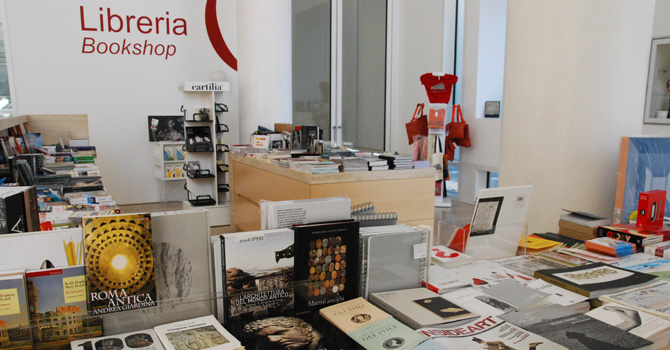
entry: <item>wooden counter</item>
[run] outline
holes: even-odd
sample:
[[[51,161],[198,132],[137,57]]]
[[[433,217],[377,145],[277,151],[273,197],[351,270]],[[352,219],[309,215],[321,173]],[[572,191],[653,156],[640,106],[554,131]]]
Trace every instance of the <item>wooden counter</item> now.
[[[239,155],[231,155],[231,180],[233,196],[231,212],[233,225],[240,231],[260,230],[260,200],[274,201],[342,196],[350,198],[353,205],[369,201],[374,203],[376,212],[396,212],[400,222],[416,225],[421,224],[433,225],[434,215],[434,169],[392,170],[313,175],[293,169],[283,168],[268,162]]]

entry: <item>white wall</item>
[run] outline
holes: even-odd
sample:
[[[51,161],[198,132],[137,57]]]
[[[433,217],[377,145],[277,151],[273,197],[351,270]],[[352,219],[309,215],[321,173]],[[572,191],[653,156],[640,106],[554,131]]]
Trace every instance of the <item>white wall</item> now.
[[[209,80],[214,69],[223,71],[231,83],[231,92],[224,95],[229,109],[222,122],[227,123],[233,132],[225,135],[231,144],[237,142],[237,74],[218,57],[208,39],[204,18],[206,0],[182,1],[178,0],[144,1],[119,0],[114,2],[65,0],[61,1],[35,0],[31,1],[6,1],[8,61],[12,69],[15,115],[32,114],[88,114],[91,143],[98,149],[97,165],[101,168],[105,187],[120,204],[155,202],[161,199],[161,182],[153,177],[152,146],[148,140],[147,115],[179,115],[183,96],[178,90],[178,83],[189,80]],[[183,18],[187,24],[187,35],[166,34],[164,28],[158,33],[142,34],[136,28],[118,33],[81,30],[80,5],[84,7],[86,27],[96,27],[100,6],[124,17],[128,15],[155,17]],[[176,52],[169,58],[145,55],[82,53],[84,37],[91,37],[97,41],[145,43],[174,45]],[[237,47],[236,28],[236,0],[219,0],[217,8],[219,25],[224,38],[235,55]],[[183,189],[174,193],[181,199],[187,198]]]
[[[555,231],[561,207],[612,217],[620,137],[641,133],[654,7],[654,0],[629,1],[621,0],[553,0],[549,1],[513,0],[508,3],[507,33],[500,169],[500,186],[532,184],[534,189],[529,215],[529,232]]]

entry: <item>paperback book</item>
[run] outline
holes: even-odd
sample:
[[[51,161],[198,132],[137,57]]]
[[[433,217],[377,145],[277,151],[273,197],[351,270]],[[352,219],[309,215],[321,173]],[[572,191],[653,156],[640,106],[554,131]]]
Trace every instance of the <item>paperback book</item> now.
[[[156,296],[151,218],[150,214],[120,215],[88,217],[83,218],[84,252],[88,289],[88,298],[91,315],[96,315],[156,306]]]
[[[608,349],[622,350],[627,349],[651,349],[651,342],[628,332],[575,311],[558,305],[549,305],[537,308],[514,311],[500,316],[504,320],[531,332],[546,338],[571,350]]]
[[[659,349],[670,345],[670,321],[633,308],[624,306],[616,303],[608,303],[586,313],[586,315],[648,340],[654,342],[653,349]]]
[[[635,245],[632,243],[626,242],[611,238],[607,237],[598,237],[585,241],[585,245],[588,250],[594,252],[616,257],[619,257],[634,254],[635,252]]]
[[[328,198],[319,198],[299,200],[277,201],[260,201],[261,217],[261,229],[275,229],[290,228],[296,224],[334,220],[351,219],[351,214],[350,210],[351,204],[351,199],[343,197],[332,197]]]
[[[132,332],[118,334],[110,336],[90,338],[81,340],[71,341],[69,349],[74,350],[112,349],[117,350],[128,350],[132,349],[151,350],[162,350],[166,349],[162,345],[159,339],[153,329],[145,329]]]
[[[46,269],[27,271],[26,276],[31,324],[33,331],[33,337],[34,349],[55,350],[70,350],[70,342],[74,340],[94,337],[102,335],[102,319],[98,317],[88,317],[87,309],[86,272],[83,265],[62,268]]]
[[[533,280],[533,278],[524,274],[502,266],[491,261],[481,260],[483,261],[475,261],[474,263],[462,265],[451,269],[458,277],[462,281],[467,283],[478,289],[482,290],[490,287],[506,279],[513,279],[522,283]]]
[[[154,331],[166,350],[196,349],[227,350],[233,350],[242,348],[241,342],[231,334],[218,322],[214,316],[210,315],[209,316],[199,317],[177,322],[170,323],[154,327]]]
[[[534,276],[568,290],[572,291],[590,298],[596,298],[605,294],[609,294],[643,285],[654,281],[657,277],[649,274],[628,270],[603,263],[594,263],[592,264],[567,268],[540,270],[536,271]]]
[[[326,306],[355,298],[358,294],[359,272],[359,223],[355,221],[335,221],[294,226],[295,244],[295,280],[301,282],[295,286],[295,309],[297,314],[315,311]]]
[[[462,281],[453,273],[447,269],[437,265],[430,265],[428,269],[428,281],[423,280],[421,285],[432,291],[439,294],[443,294],[449,291],[463,287],[469,286],[469,284]]]
[[[439,325],[451,322],[474,318],[479,315],[455,303],[441,297],[436,293],[424,288],[414,288],[408,289],[376,293],[370,294],[370,301],[413,329]]]
[[[0,348],[4,349],[21,350],[29,350],[33,349],[31,335],[31,331],[27,298],[25,276],[23,270],[14,270],[10,271],[0,272]]]
[[[237,232],[220,236],[221,248],[221,261],[223,273],[224,307],[224,320],[227,327],[234,335],[239,336],[245,324],[258,318],[282,315],[292,313],[294,306],[294,232],[290,229],[278,229],[261,231]]]
[[[664,241],[666,242],[662,242],[646,246],[643,251],[648,254],[653,255],[660,257],[666,258],[670,258],[670,241]]]
[[[535,271],[543,269],[562,268],[567,266],[553,261],[541,259],[532,255],[521,255],[507,258],[496,259],[493,262],[505,268],[516,271],[528,276],[533,276]]]
[[[431,263],[444,267],[451,267],[460,265],[474,261],[473,257],[441,245],[437,245],[430,248],[431,254]]]
[[[670,295],[670,283],[666,281],[660,281],[660,282],[634,288],[611,295],[605,295],[600,299],[606,302],[615,302],[665,318],[670,320],[670,298],[667,297]]]

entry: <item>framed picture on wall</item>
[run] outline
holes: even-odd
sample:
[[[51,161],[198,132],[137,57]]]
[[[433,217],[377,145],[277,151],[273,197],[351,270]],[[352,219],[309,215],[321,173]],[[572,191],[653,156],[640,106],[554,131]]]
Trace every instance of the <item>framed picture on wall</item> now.
[[[670,124],[670,116],[668,112],[670,108],[670,38],[660,38],[652,40],[652,46],[649,69],[646,96],[644,116],[644,123],[655,124]]]
[[[486,101],[485,104],[485,118],[499,118],[500,116],[500,101]]]

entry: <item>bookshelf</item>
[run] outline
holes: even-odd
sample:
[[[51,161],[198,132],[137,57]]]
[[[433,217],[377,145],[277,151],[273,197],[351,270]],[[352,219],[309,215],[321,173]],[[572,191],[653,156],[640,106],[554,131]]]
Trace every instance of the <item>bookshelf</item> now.
[[[196,161],[202,174],[209,172],[212,176],[187,176],[185,186],[188,198],[183,203],[184,209],[203,208],[207,209],[210,226],[230,225],[230,210],[228,193],[227,173],[218,171],[219,163],[225,163],[226,152],[223,152],[222,142],[224,131],[220,125],[225,122],[223,114],[225,110],[224,99],[224,92],[230,91],[230,83],[214,81],[190,81],[180,84],[179,88],[183,93],[183,106],[185,133],[185,164],[192,164]]]

